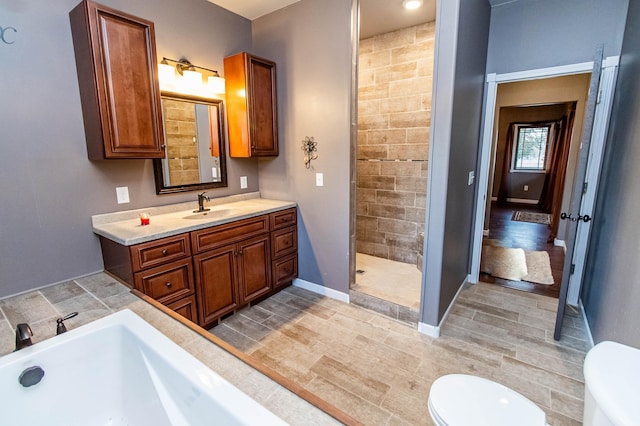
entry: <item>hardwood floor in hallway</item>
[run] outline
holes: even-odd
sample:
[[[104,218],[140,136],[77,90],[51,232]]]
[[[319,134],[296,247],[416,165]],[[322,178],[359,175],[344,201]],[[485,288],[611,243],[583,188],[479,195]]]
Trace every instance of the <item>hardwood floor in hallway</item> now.
[[[551,425],[581,425],[584,392],[583,361],[588,347],[582,318],[571,311],[566,317],[561,342],[552,340],[557,301],[549,297],[481,283],[463,289],[437,339],[431,338],[408,326],[366,309],[324,297],[296,287],[289,287],[265,300],[226,319],[210,332],[366,425],[432,425],[426,402],[434,379],[446,374],[459,373],[476,375],[504,384],[538,404],[547,414],[547,422]]]
[[[489,238],[495,240],[503,247],[520,248],[527,250],[546,251],[549,255],[554,284],[552,285],[537,284],[524,281],[515,281],[494,277],[484,273],[480,273],[480,279],[485,282],[515,289],[548,296],[558,298],[559,294],[565,256],[563,248],[547,242],[549,231],[548,226],[543,224],[516,221],[512,220],[513,213],[518,210],[529,212],[539,212],[535,205],[523,204],[510,204],[506,206],[499,206],[493,201],[491,208],[489,231]]]

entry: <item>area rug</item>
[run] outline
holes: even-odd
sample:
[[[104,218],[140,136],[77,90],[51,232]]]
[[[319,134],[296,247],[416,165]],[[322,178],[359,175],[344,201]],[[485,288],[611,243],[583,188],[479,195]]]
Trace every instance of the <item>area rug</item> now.
[[[521,279],[524,281],[547,285],[554,285],[554,280],[551,269],[549,254],[545,251],[525,251],[526,262],[528,271],[528,274]]]
[[[508,280],[519,281],[528,274],[525,252],[522,248],[508,248],[491,245],[484,245],[482,248],[481,263],[480,270],[495,277],[503,278]]]
[[[521,248],[507,248],[496,245],[489,241],[482,248],[481,264],[480,271],[496,277],[514,281],[524,281],[546,285],[553,285],[554,283],[550,263],[550,259],[548,253],[544,251],[528,251]]]
[[[528,222],[549,225],[551,222],[551,214],[545,213],[532,212],[520,211],[516,211],[513,213],[512,220],[515,221]]]

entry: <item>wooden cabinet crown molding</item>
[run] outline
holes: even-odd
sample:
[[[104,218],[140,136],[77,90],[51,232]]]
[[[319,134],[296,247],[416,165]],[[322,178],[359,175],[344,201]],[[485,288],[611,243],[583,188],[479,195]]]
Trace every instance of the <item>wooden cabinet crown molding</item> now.
[[[124,13],[88,0],[84,0],[70,12],[70,18],[89,160],[128,158],[164,158],[164,136],[161,118],[161,105],[157,69],[154,28],[153,22]]]

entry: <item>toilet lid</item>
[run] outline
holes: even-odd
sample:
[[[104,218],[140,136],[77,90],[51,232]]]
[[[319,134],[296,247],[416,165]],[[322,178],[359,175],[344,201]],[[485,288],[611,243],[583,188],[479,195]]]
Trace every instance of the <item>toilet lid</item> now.
[[[546,424],[544,411],[532,402],[520,394],[502,385],[483,378],[468,375],[456,374],[439,377],[432,385],[429,396],[429,405],[436,417],[447,425],[452,426],[463,426],[467,425],[482,426],[510,426],[514,425],[525,426],[542,426]]]

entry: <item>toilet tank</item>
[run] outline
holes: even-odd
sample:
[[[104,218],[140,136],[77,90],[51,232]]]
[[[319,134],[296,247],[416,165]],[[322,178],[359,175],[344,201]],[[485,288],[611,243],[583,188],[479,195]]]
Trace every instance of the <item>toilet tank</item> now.
[[[583,421],[585,426],[611,426],[640,425],[640,350],[614,342],[604,341],[593,347],[587,354],[584,364],[585,390],[585,400]]]

